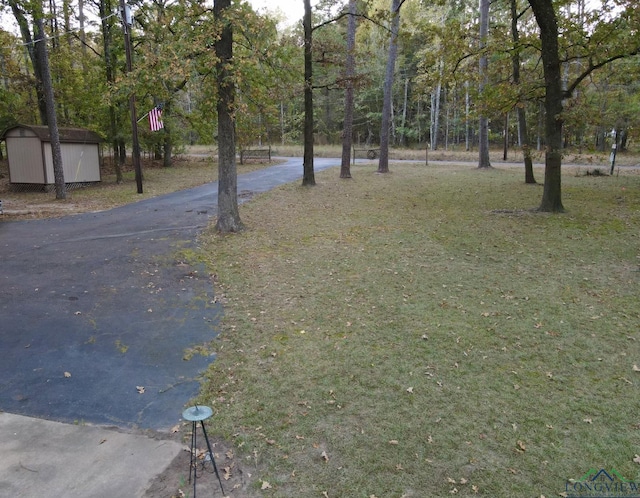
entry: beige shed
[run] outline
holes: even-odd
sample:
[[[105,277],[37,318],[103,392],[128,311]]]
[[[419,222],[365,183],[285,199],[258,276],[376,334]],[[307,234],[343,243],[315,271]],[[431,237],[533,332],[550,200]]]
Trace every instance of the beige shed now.
[[[6,142],[7,155],[9,167],[9,177],[11,185],[51,186],[55,185],[51,140],[48,127],[42,126],[16,125],[4,131],[1,138]],[[77,128],[59,128],[60,143],[65,183],[73,185],[100,181],[101,137],[97,134],[89,130]]]

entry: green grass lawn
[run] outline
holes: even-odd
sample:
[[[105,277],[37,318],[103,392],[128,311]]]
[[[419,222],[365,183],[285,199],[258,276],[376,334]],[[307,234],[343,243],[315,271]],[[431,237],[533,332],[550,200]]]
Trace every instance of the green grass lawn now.
[[[391,165],[392,174],[378,176],[373,165],[353,167],[353,180],[340,180],[336,169],[318,174],[314,189],[291,184],[259,196],[240,208],[247,231],[230,237],[206,232],[199,241],[226,301],[223,333],[211,346],[218,356],[205,377],[201,399],[215,409],[211,431],[234,443],[255,484],[267,497],[333,497],[556,496],[565,491],[566,480],[579,478],[592,468],[616,469],[624,478],[640,480],[640,465],[632,460],[640,451],[640,308],[640,176],[629,171],[613,177],[579,176],[565,169],[563,187],[564,215],[535,213],[543,188],[524,184],[521,169],[479,171],[468,166]]]

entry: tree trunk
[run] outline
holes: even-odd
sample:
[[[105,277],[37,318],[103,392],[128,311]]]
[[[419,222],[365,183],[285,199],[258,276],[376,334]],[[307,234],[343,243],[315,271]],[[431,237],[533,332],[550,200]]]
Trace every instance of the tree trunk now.
[[[81,48],[83,56],[83,67],[86,72],[86,64],[85,62],[87,54],[86,38],[85,25],[84,0],[78,0],[78,11],[79,31],[79,35],[81,43]]]
[[[233,60],[233,29],[227,13],[231,5],[231,0],[214,0],[214,16],[221,29],[219,36],[215,43],[215,53],[218,60],[216,64],[218,99],[217,98],[219,161],[218,186],[218,217],[215,229],[222,233],[239,232],[243,227],[240,219],[237,198],[237,179],[234,114],[235,110],[235,82],[232,68]]]
[[[405,134],[406,126],[407,114],[408,110],[409,78],[407,75],[405,79],[404,92],[403,107],[401,125],[401,131],[399,144],[402,147],[406,146],[406,132]]]
[[[536,182],[534,175],[527,127],[526,114],[524,102],[518,102],[517,107],[518,131],[518,140],[523,152],[523,156],[525,171],[525,184],[535,184]],[[510,5],[511,9],[512,37],[514,44],[514,49],[512,58],[513,80],[515,85],[520,86],[520,66],[521,64],[518,47],[520,38],[517,23],[518,19],[517,6],[517,0],[511,0]]]
[[[392,13],[391,30],[391,38],[390,43],[384,83],[382,117],[380,137],[380,155],[377,173],[385,173],[389,172],[389,140],[392,94],[395,65],[397,57],[398,45],[397,41],[400,23],[400,8],[402,4],[402,0],[392,0],[391,15]]]
[[[166,119],[163,120],[162,139],[162,151],[163,167],[171,167],[173,164],[173,158],[172,154],[173,148],[173,143],[171,129],[171,123]],[[167,100],[163,107],[163,112],[164,116],[170,116],[171,102]],[[234,158],[235,156],[235,150],[234,152]]]
[[[120,165],[124,165],[126,162],[126,147],[125,140],[121,137],[120,136],[117,140],[118,160],[120,164]]]
[[[470,149],[470,100],[469,87],[469,83],[467,80],[465,83],[465,150],[468,152]]]
[[[139,140],[138,139],[138,131],[136,107],[136,98],[134,90],[131,88],[129,96],[129,111],[132,136],[132,162],[134,167],[137,190],[138,195],[143,193],[143,178],[141,164]],[[129,75],[132,71],[132,62],[131,25],[129,20],[125,19],[122,24],[124,36],[124,41],[126,64],[126,71]],[[125,13],[125,0],[119,0],[120,11]]]
[[[281,141],[281,145],[285,146],[285,129],[284,108],[284,104],[281,100],[280,105],[280,125]]]
[[[558,49],[558,27],[552,0],[529,0],[540,31],[541,47],[541,54],[543,63],[545,86],[545,138],[546,142],[545,163],[545,178],[543,196],[539,210],[545,212],[563,212],[564,210],[561,199],[561,156],[563,120],[562,116],[563,108],[562,102],[563,96],[561,85],[561,73]]]
[[[36,82],[35,86],[39,113],[42,125],[46,126],[48,124],[47,117],[47,106],[43,86],[41,70],[39,61],[41,57],[40,52],[43,45],[38,43],[34,43],[31,34],[29,24],[24,12],[16,0],[9,0],[9,4],[20,29],[21,35],[32,65]]]
[[[504,121],[503,140],[503,161],[507,161],[508,157],[509,127],[509,114],[505,113]]]
[[[112,49],[112,34],[111,32],[113,24],[107,13],[112,12],[112,6],[110,0],[103,0],[99,2],[99,13],[101,18],[102,36],[105,67],[105,77],[109,86],[115,84],[115,73],[116,61]],[[113,142],[114,154],[114,165],[116,176],[116,182],[120,185],[123,181],[122,164],[125,164],[120,155],[120,145],[118,139],[118,131],[115,104],[111,103],[109,106],[109,132]]]
[[[450,106],[448,101],[449,97],[449,93],[445,87],[444,95],[445,111],[445,139],[444,137],[445,145],[445,150],[449,151],[448,150],[449,143],[450,123]]]
[[[439,145],[438,141],[439,135],[440,122],[441,96],[441,92],[442,86],[440,78],[439,80],[436,89],[435,95],[433,96],[432,111],[433,118],[432,121],[432,129],[431,134],[432,150],[437,150]]]
[[[305,9],[303,22],[304,28],[304,78],[305,82],[304,87],[304,128],[303,132],[304,142],[303,167],[303,186],[311,186],[315,185],[315,180],[313,160],[314,152],[314,138],[313,134],[314,128],[313,101],[313,74],[312,51],[312,38],[311,9],[310,0],[304,0],[304,9]]]
[[[480,45],[481,55],[479,63],[479,92],[481,96],[485,87],[488,83],[488,58],[485,50],[487,42],[489,21],[489,10],[490,0],[480,0]],[[491,168],[489,153],[489,121],[483,111],[479,118],[479,163],[478,168],[485,169]]]
[[[35,33],[35,43],[40,45],[38,51],[39,55],[40,71],[42,78],[43,89],[46,101],[47,118],[50,135],[56,195],[56,199],[66,199],[66,187],[65,183],[61,151],[54,96],[49,65],[48,52],[46,44],[47,40],[44,30],[44,24],[42,18],[42,13],[34,13]]]
[[[170,131],[168,128],[169,126],[165,120],[164,126],[163,149],[163,167],[170,167],[173,165],[172,158],[173,144]]]
[[[356,10],[356,0],[349,0],[349,11],[347,31],[347,49],[345,69],[346,88],[345,89],[345,100],[344,121],[342,143],[342,158],[341,163],[340,178],[351,178],[350,168],[353,130],[354,104],[354,92],[355,60]]]
[[[534,176],[532,159],[531,154],[531,149],[528,138],[525,109],[518,105],[517,111],[517,115],[519,126],[518,125],[519,133],[519,139],[522,147],[525,170],[525,184],[536,184],[535,176]]]

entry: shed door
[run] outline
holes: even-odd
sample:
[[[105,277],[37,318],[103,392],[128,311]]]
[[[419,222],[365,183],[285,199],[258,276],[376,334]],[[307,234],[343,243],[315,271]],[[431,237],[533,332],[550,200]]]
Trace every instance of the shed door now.
[[[11,183],[27,183],[42,184],[46,183],[44,173],[42,150],[41,144],[39,138],[35,137],[11,137],[7,136],[6,140],[10,179]]]

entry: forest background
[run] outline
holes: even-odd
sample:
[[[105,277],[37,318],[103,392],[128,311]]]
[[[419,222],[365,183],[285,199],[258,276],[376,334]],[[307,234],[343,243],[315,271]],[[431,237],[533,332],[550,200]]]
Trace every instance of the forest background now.
[[[134,16],[132,30],[133,70],[126,72],[124,38],[115,0],[48,2],[44,9],[59,126],[88,127],[103,136],[114,155],[124,162],[131,135],[127,102],[131,91],[137,96],[138,116],[161,104],[165,128],[159,132],[141,131],[141,146],[171,166],[174,149],[184,144],[210,144],[216,142],[215,25],[211,8],[201,2],[178,1],[132,2]],[[487,36],[481,39],[479,3],[463,1],[431,2],[407,0],[402,5],[398,35],[398,54],[392,81],[389,129],[391,147],[471,150],[479,146],[479,123],[483,117],[488,121],[488,140],[493,147],[528,146],[541,151],[545,148],[545,86],[538,24],[528,3],[515,0],[493,2],[489,11]],[[554,2],[558,20],[562,89],[571,96],[563,100],[563,148],[581,151],[608,151],[614,142],[622,152],[636,139],[639,110],[638,15],[631,2]],[[343,136],[345,87],[354,87],[353,144],[379,145],[383,118],[383,85],[392,32],[389,4],[382,1],[357,1],[357,34],[354,48],[356,73],[345,77],[347,6],[335,1],[323,1],[313,7],[313,37],[314,143],[340,144]],[[237,90],[235,116],[237,146],[301,143],[304,123],[303,31],[301,24],[286,25],[285,19],[261,10],[259,15],[247,2],[233,3],[235,85]],[[38,67],[31,3],[17,0],[3,0],[4,20],[13,19],[20,30],[3,25],[0,55],[0,125],[47,123]],[[486,70],[478,70],[483,58]]]

